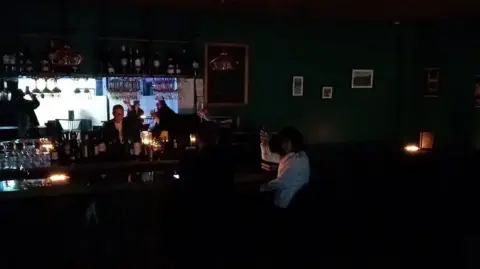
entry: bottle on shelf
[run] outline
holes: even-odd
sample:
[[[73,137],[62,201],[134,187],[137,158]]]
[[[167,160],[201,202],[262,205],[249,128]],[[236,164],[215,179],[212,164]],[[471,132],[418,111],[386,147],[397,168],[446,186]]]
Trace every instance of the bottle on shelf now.
[[[131,46],[128,51],[128,60],[129,66],[128,73],[131,74],[135,74],[135,72],[134,57],[133,52]]]
[[[10,65],[11,71],[12,73],[16,73],[17,71],[17,57],[16,59],[17,55],[14,53],[12,54],[11,54],[9,59],[10,61]]]
[[[34,71],[33,64],[33,57],[30,49],[28,46],[24,49],[25,67],[25,72],[30,73]]]
[[[53,40],[50,40],[48,48],[48,52],[47,59],[49,66],[49,70],[45,71],[48,72],[54,72],[53,63],[54,59],[55,61],[56,53],[56,46]]]
[[[128,53],[125,45],[123,45],[121,46],[120,57],[120,64],[122,72],[122,74],[126,74],[127,73],[129,60],[128,59]]]
[[[77,133],[72,131],[70,134],[70,153],[69,157],[71,162],[76,162],[78,158],[79,152],[79,147],[77,137]]]
[[[114,60],[113,52],[111,48],[108,48],[107,51],[106,56],[106,60],[105,64],[107,73],[110,75],[111,75],[115,74],[115,70],[114,63],[113,58]]]
[[[58,150],[59,146],[58,142],[54,141],[52,142],[53,146],[51,150],[50,149],[50,154],[51,166],[53,166],[58,165],[59,161],[59,154]]]
[[[161,63],[160,60],[160,56],[158,52],[155,52],[155,53],[152,60],[152,67],[151,74],[155,74],[156,75],[160,74],[160,67]]]
[[[88,159],[89,157],[89,144],[88,146],[89,140],[88,133],[84,135],[83,139],[81,139],[80,144],[80,158],[83,159]]]
[[[18,67],[17,69],[20,74],[23,74],[25,70],[25,57],[24,52],[20,51],[17,56],[18,56]]]
[[[167,59],[167,70],[166,70],[168,75],[174,75],[176,71],[174,58],[171,56],[170,55]]]
[[[191,69],[191,65],[189,64],[188,53],[187,49],[185,47],[181,49],[179,54],[176,58],[177,62],[176,74],[178,75],[183,74],[188,74]]]
[[[53,58],[54,60],[55,55],[53,51],[54,46],[53,41],[50,41],[50,44],[48,48],[47,47],[47,52],[41,57],[43,57],[40,62],[40,68],[41,72],[51,72],[52,70],[51,65]]]
[[[135,51],[134,59],[134,63],[136,74],[141,74],[142,72],[142,67],[143,69],[142,62],[142,58],[143,58],[141,54],[140,53],[139,49],[137,48]]]

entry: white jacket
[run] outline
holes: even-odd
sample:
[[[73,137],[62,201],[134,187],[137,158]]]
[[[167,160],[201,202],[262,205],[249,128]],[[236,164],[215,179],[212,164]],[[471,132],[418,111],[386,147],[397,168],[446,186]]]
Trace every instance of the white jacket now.
[[[279,163],[277,178],[265,184],[261,187],[261,191],[275,191],[275,195],[274,204],[280,208],[287,208],[295,194],[305,185],[309,182],[310,174],[309,159],[305,152],[302,151],[297,153],[290,153],[282,157],[278,154],[271,152],[268,146],[261,145],[261,151],[262,159],[269,162]]]

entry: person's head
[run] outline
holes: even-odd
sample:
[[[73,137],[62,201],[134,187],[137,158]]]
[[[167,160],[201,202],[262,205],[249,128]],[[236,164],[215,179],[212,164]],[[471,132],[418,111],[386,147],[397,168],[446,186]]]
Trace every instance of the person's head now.
[[[116,104],[118,105],[113,106],[112,113],[114,121],[117,122],[117,123],[122,121],[124,117],[124,109],[122,105]]]
[[[163,99],[159,101],[159,108],[167,107],[167,105],[165,101],[165,99],[164,101]]]
[[[292,127],[285,127],[280,131],[279,136],[282,148],[286,154],[293,152],[295,153],[303,150],[304,146],[304,144],[303,135],[296,129]]]
[[[198,136],[198,142],[200,146],[200,147],[209,146],[217,144],[219,136],[219,132],[218,127],[214,122],[206,121],[200,124],[197,136]]]
[[[12,101],[14,99],[19,99],[24,97],[25,95],[25,94],[22,90],[18,89],[14,89],[12,90],[11,91],[11,97]]]
[[[140,108],[140,104],[139,101],[134,101],[133,104],[135,109],[139,109]]]

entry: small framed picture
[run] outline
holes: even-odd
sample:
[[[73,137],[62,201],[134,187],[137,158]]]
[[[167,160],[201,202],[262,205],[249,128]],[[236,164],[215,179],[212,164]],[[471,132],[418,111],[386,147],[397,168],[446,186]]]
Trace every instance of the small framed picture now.
[[[303,76],[295,76],[293,77],[292,88],[292,96],[303,96],[303,84],[304,80]]]
[[[374,70],[368,69],[354,69],[352,70],[352,74],[351,87],[354,88],[373,88],[374,72]]]
[[[333,87],[324,86],[323,88],[322,86],[322,99],[332,99],[333,93]]]

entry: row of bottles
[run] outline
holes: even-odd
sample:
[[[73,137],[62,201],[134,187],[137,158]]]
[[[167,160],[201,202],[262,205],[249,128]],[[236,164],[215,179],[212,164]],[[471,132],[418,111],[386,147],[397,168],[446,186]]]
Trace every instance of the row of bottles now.
[[[26,45],[22,49],[11,52],[4,53],[2,57],[2,64],[3,68],[1,72],[10,75],[26,75],[34,73],[69,72],[77,72],[81,61],[83,59],[81,55],[71,51],[70,47],[65,45],[60,45],[51,40],[50,40],[47,46],[37,55],[33,54],[30,46]]]
[[[68,165],[74,163],[88,163],[100,161],[119,160],[151,160],[153,157],[153,153],[151,149],[141,144],[140,141],[105,141],[101,131],[79,132],[69,131],[71,132],[64,132],[63,136],[53,141],[53,148],[50,152],[50,156],[52,165]]]
[[[107,48],[106,52],[102,54],[100,65],[101,72],[111,75],[121,74],[142,75],[170,75],[174,76],[184,75],[191,76],[196,75],[199,65],[196,59],[184,48],[178,53],[168,53],[167,55],[161,56],[158,51],[150,55],[142,51],[138,48],[127,47],[126,45],[121,45],[119,49],[116,51],[111,48]]]

